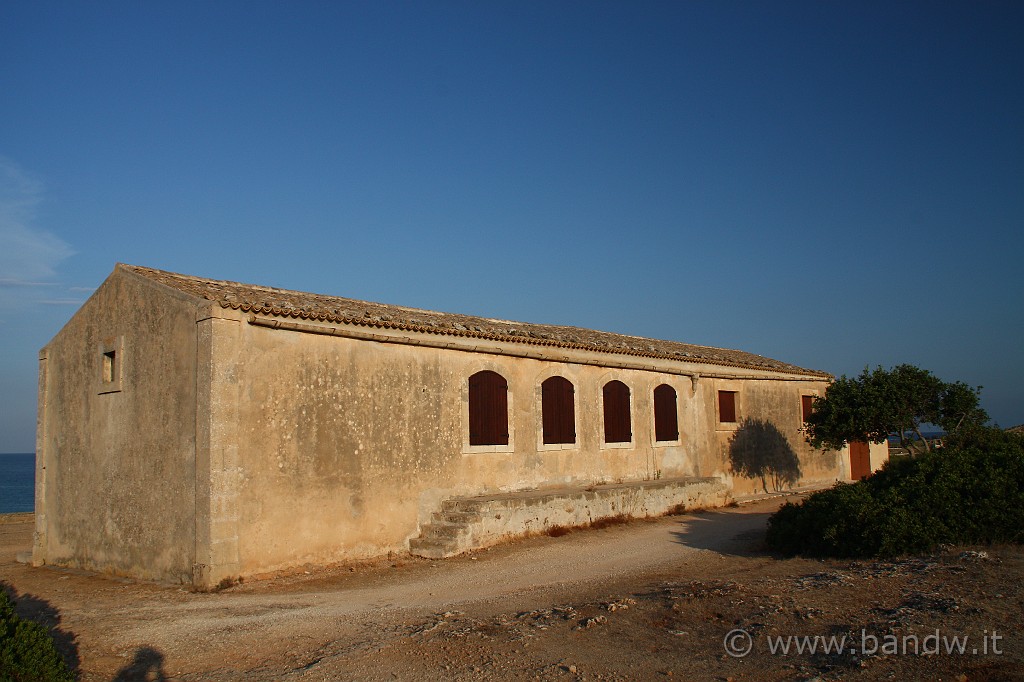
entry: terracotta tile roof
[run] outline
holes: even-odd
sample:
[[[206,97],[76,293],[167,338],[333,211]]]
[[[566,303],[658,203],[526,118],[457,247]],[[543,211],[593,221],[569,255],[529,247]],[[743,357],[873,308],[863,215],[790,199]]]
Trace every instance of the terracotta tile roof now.
[[[197,277],[119,263],[119,267],[198,298],[217,302],[223,307],[258,314],[387,329],[396,329],[443,335],[486,339],[525,344],[574,349],[773,371],[830,378],[829,374],[796,366],[746,352],[653,339],[574,327],[525,323],[432,311]]]

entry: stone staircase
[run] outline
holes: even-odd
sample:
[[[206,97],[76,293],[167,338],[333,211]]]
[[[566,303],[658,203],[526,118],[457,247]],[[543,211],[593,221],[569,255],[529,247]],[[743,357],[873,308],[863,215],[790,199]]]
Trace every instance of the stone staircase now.
[[[409,548],[413,555],[434,559],[446,558],[496,544],[510,538],[541,532],[556,526],[583,526],[603,518],[622,517],[652,517],[690,509],[723,506],[731,500],[727,487],[718,478],[679,478],[575,488],[527,491],[470,497],[455,497],[444,500],[440,510],[433,513],[430,523],[421,526],[421,535],[410,540]]]
[[[463,553],[474,548],[473,539],[474,526],[482,521],[481,509],[487,505],[472,498],[452,498],[442,501],[442,511],[433,513],[431,522],[421,527],[421,536],[410,539],[410,553],[432,559],[445,558]]]

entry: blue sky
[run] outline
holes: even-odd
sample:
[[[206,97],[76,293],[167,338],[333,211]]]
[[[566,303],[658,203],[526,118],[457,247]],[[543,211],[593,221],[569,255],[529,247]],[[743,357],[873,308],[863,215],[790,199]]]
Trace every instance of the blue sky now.
[[[37,353],[119,261],[199,275],[427,308],[536,322],[566,324],[745,350],[837,374],[856,374],[866,366],[916,363],[944,378],[983,386],[983,405],[1003,427],[1024,422],[1024,276],[1020,265],[1024,239],[1024,3],[1016,2],[438,2],[261,2],[91,3],[11,2],[0,4],[0,380],[0,452],[34,449]]]

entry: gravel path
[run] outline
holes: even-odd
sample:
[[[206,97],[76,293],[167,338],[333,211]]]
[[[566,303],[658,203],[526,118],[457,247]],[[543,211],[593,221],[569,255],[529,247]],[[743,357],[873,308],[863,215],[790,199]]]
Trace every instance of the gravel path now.
[[[766,520],[780,502],[773,500],[713,511],[574,532],[560,537],[533,537],[453,559],[433,561],[408,556],[292,572],[210,593],[17,564],[14,555],[30,546],[32,529],[28,520],[0,524],[0,579],[17,592],[18,611],[49,626],[84,680],[415,680],[656,679],[678,676],[693,679],[1021,679],[1024,620],[1024,552],[1018,547],[963,551],[886,563],[774,558],[760,551]],[[868,626],[874,634],[945,631],[976,634],[1000,629],[1007,655],[966,657],[857,656],[775,656],[764,650],[762,639],[748,657],[730,657],[723,652],[723,635],[741,625],[761,639],[772,633],[851,633]]]
[[[457,610],[477,602],[497,602],[513,608],[529,606],[561,590],[644,574],[668,567],[685,567],[697,575],[722,552],[738,551],[763,529],[766,517],[777,503],[765,502],[692,516],[669,517],[571,533],[557,538],[535,537],[448,560],[432,561],[410,557],[319,569],[245,584],[218,593],[200,594],[177,588],[104,578],[77,572],[31,568],[14,562],[14,554],[31,546],[31,526],[25,522],[0,525],[0,579],[43,602],[36,610],[60,618],[60,628],[75,635],[84,673],[103,676],[141,649],[160,652],[165,669],[181,673],[222,666],[228,654],[240,668],[258,667],[282,652],[320,646],[341,636],[366,639],[376,623],[402,620],[405,616]]]

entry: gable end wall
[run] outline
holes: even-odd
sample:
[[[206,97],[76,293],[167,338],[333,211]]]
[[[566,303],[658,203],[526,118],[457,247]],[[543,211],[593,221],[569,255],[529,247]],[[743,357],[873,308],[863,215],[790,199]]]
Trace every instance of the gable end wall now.
[[[196,303],[135,275],[116,270],[40,353],[40,391],[37,445],[36,539],[32,563],[58,565],[171,582],[192,583],[195,541]],[[116,385],[104,384],[104,352],[115,353]]]

